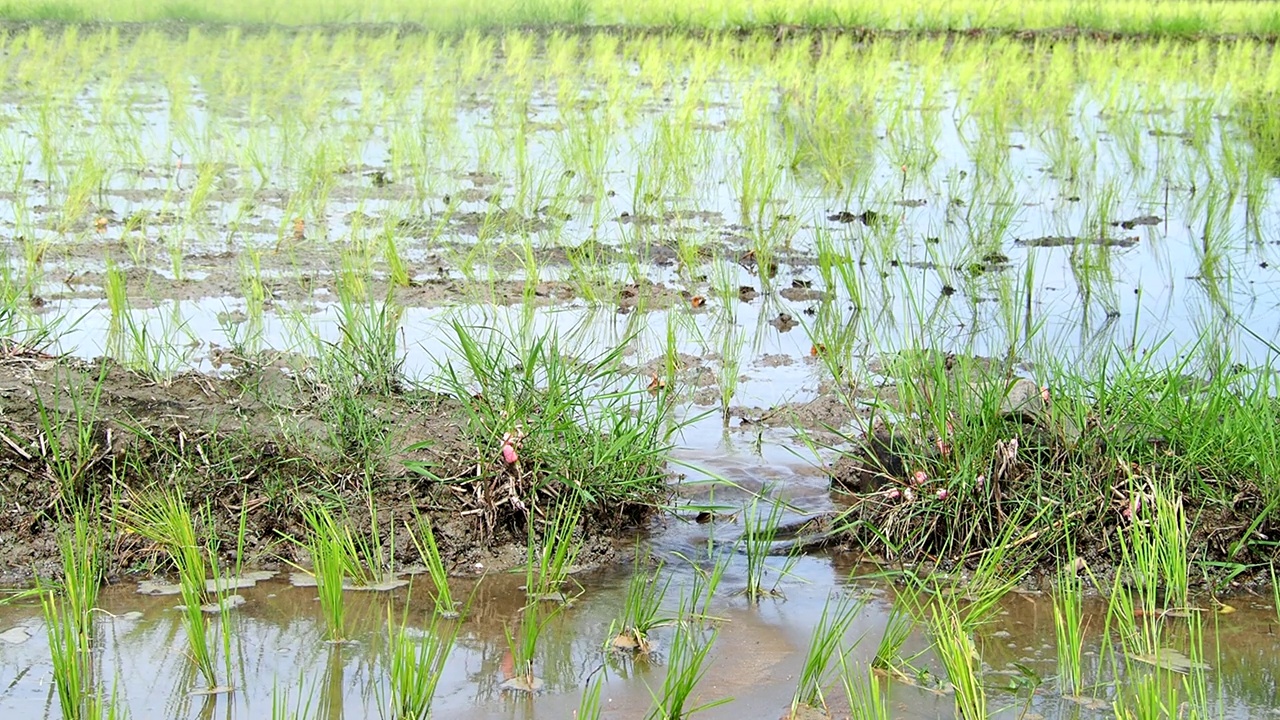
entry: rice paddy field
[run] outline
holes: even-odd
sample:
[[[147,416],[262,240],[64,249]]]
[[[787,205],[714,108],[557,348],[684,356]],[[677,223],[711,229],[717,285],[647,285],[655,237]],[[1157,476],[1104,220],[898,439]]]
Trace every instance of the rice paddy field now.
[[[0,5],[0,581],[0,715],[47,718],[932,718],[1253,718],[1280,707],[1280,597],[1274,570],[1280,522],[1280,61],[1280,7],[1269,2],[1153,0],[682,2],[159,2],[64,0]]]

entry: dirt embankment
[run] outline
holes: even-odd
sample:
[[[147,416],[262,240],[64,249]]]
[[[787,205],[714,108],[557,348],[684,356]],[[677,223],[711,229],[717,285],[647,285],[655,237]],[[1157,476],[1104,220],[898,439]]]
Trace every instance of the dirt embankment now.
[[[503,461],[498,448],[482,448],[468,434],[461,404],[452,398],[418,390],[336,399],[333,389],[310,380],[303,360],[285,355],[243,362],[232,377],[186,374],[158,383],[110,361],[72,362],[6,344],[0,357],[0,579],[10,583],[57,574],[59,528],[77,507],[102,521],[108,536],[106,566],[110,575],[152,571],[161,560],[154,547],[121,522],[128,506],[151,493],[178,490],[194,508],[208,507],[213,526],[198,529],[221,538],[223,548],[233,548],[242,512],[246,520],[246,563],[265,567],[306,559],[295,541],[306,538],[302,509],[314,501],[340,506],[355,533],[369,533],[372,516],[398,567],[419,562],[405,525],[429,518],[445,561],[459,574],[507,569],[524,562],[528,517],[546,509]],[[650,511],[648,504],[583,513],[581,563],[606,562],[614,552],[612,538],[628,531]],[[514,493],[523,495],[527,509],[507,500]]]
[[[878,427],[829,467],[834,499],[844,508],[826,531],[827,544],[846,544],[890,561],[949,569],[972,568],[996,557],[1001,572],[1050,579],[1061,569],[1087,570],[1104,585],[1117,575],[1130,577],[1125,558],[1139,536],[1153,539],[1157,546],[1171,544],[1179,533],[1193,582],[1202,581],[1211,592],[1270,584],[1277,525],[1263,483],[1245,473],[1215,478],[1207,468],[1190,465],[1177,439],[1150,427],[1119,427],[1096,415],[1084,426],[1063,428],[1049,411],[1004,415],[982,428],[955,427],[950,437],[925,436],[911,427]]]

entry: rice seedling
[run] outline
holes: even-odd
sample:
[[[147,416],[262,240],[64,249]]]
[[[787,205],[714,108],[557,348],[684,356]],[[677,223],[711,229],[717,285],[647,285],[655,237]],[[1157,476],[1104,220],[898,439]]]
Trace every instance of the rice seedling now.
[[[966,720],[977,720],[987,718],[986,692],[981,680],[981,661],[968,629],[964,626],[958,608],[939,603],[933,606],[929,618],[929,624],[935,651],[943,664],[954,692],[957,715]]]
[[[887,690],[881,688],[881,680],[873,668],[869,668],[864,672],[856,674],[850,671],[847,660],[848,652],[843,652],[837,656],[840,663],[840,677],[850,708],[850,716],[852,720],[889,720],[892,716]]]
[[[458,609],[458,602],[453,599],[450,588],[448,573],[446,569],[429,520],[420,517],[417,523],[418,531],[414,532],[413,528],[406,524],[406,529],[426,568],[428,576],[432,584],[432,598],[436,613],[447,619],[457,618],[459,614]]]
[[[813,630],[790,709],[794,717],[801,707],[828,709],[825,697],[825,690],[831,680],[829,676],[834,658],[843,668],[848,651],[844,643],[844,636],[863,606],[863,601],[842,594],[836,600],[834,606],[830,597],[824,605],[823,611]]]
[[[1058,682],[1060,691],[1065,694],[1080,695],[1084,688],[1083,665],[1084,633],[1086,628],[1083,610],[1083,590],[1081,578],[1074,570],[1064,567],[1059,570],[1053,594],[1053,607],[1057,657]]]
[[[912,666],[910,659],[902,657],[902,651],[916,625],[913,613],[908,608],[918,602],[913,590],[908,590],[905,598],[901,595],[890,609],[885,628],[878,643],[871,665],[873,669],[903,677],[909,677],[917,674]]]
[[[723,426],[728,429],[731,417],[731,406],[741,378],[742,351],[747,339],[744,331],[737,324],[732,312],[726,310],[719,317],[715,334],[719,341],[719,361],[716,378],[719,395],[720,412]]]
[[[504,690],[520,693],[536,693],[544,686],[544,680],[535,674],[534,662],[540,639],[549,622],[560,612],[563,606],[558,604],[548,611],[543,609],[543,604],[532,600],[521,611],[520,618],[514,623],[515,627],[503,626],[509,653],[512,660],[510,676],[505,678],[501,686]]]
[[[764,597],[778,596],[777,585],[789,572],[796,559],[795,554],[789,554],[781,568],[775,568],[776,578],[772,586],[765,587],[765,576],[770,569],[767,559],[772,553],[777,532],[782,519],[785,506],[781,501],[770,501],[768,512],[763,512],[759,506],[759,499],[755,497],[742,514],[743,532],[740,541],[746,557],[746,587],[743,592],[752,603]]]
[[[597,720],[601,717],[603,709],[601,697],[606,677],[603,667],[596,672],[583,689],[578,706],[574,715],[574,720]]]
[[[527,546],[526,590],[532,600],[555,599],[564,602],[569,601],[561,589],[569,578],[578,554],[582,547],[581,537],[575,537],[579,527],[581,514],[576,504],[572,501],[567,505],[560,506],[545,527],[540,540],[534,534],[534,527],[531,521]]]
[[[614,648],[633,651],[639,654],[648,654],[652,648],[650,637],[654,629],[671,622],[670,618],[660,617],[661,607],[671,582],[670,574],[660,582],[664,565],[660,560],[653,568],[648,567],[648,552],[643,553],[637,548],[632,572],[629,578],[621,617],[612,623],[610,632],[611,638],[610,645]]]
[[[649,720],[675,720],[687,717],[730,702],[732,698],[720,698],[695,705],[694,695],[698,685],[707,672],[710,654],[719,629],[697,629],[685,622],[679,622],[676,626],[667,655],[667,672],[660,690],[656,693],[650,688],[653,704],[645,717]],[[682,601],[682,616],[685,605]]]
[[[381,549],[376,540],[357,537],[348,523],[338,518],[326,505],[318,503],[303,509],[304,519],[309,532],[306,547],[311,558],[311,572],[315,578],[322,613],[326,623],[326,639],[331,642],[342,642],[348,639],[343,593],[348,584],[369,585],[380,579]]]
[[[290,703],[290,692],[288,688],[281,689],[278,681],[273,682],[272,693],[272,709],[271,720],[309,720],[320,717],[319,703],[315,703],[316,693],[316,687],[307,687],[305,676],[300,676],[297,686],[297,693],[294,701]]]
[[[389,703],[390,716],[399,720],[422,720],[429,717],[433,700],[456,636],[456,627],[442,628],[441,615],[434,615],[432,623],[420,633],[410,634],[407,627],[407,610],[397,623],[392,613],[388,610],[388,623],[389,644],[384,661],[390,696]]]
[[[711,605],[729,562],[728,558],[721,552],[709,550],[710,568],[705,568],[699,563],[680,553],[675,554],[690,565],[694,575],[687,601],[688,617],[706,619],[711,618]]]
[[[114,716],[115,710],[114,696],[107,702],[95,680],[93,652],[96,641],[93,613],[102,577],[99,529],[91,524],[84,514],[76,513],[70,527],[61,533],[59,540],[62,574],[62,583],[43,589],[41,603],[48,635],[50,655],[59,705],[64,717],[70,720],[83,720]]]
[[[190,508],[179,494],[171,492],[154,497],[143,498],[126,508],[124,522],[130,529],[162,547],[178,573],[181,599],[181,621],[187,636],[189,658],[210,688],[218,687],[213,647],[209,637],[209,614],[204,609],[210,601],[210,579],[215,589],[223,587],[218,575],[210,576],[210,561],[216,562],[216,547],[210,547],[197,531],[195,518]],[[224,615],[230,607],[220,592],[214,592],[217,612]],[[208,516],[202,518],[206,526],[210,524]]]
[[[1145,488],[1139,486],[1133,489],[1126,508],[1134,520],[1127,534],[1119,536],[1126,569],[1130,572],[1142,609],[1154,617],[1158,610],[1188,607],[1190,563],[1187,554],[1189,535],[1181,500],[1171,489],[1159,482],[1149,482]]]

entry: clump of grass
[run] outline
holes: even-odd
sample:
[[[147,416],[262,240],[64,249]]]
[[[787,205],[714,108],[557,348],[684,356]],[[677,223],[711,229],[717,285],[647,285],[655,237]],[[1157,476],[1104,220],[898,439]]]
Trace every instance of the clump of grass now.
[[[354,380],[353,386],[359,391],[390,394],[400,387],[404,359],[399,350],[399,329],[403,310],[390,294],[379,303],[369,303],[356,292],[343,292],[346,283],[339,283],[341,316],[339,324],[342,339],[331,355],[340,372]]]
[[[104,362],[93,385],[67,384],[68,409],[59,407],[56,398],[47,401],[37,392],[35,398],[40,434],[38,449],[45,460],[48,473],[56,483],[58,495],[69,510],[75,511],[89,501],[90,470],[101,459],[99,434],[100,430],[97,413],[108,366]]]
[[[629,519],[647,511],[663,489],[664,461],[672,428],[666,423],[666,407],[636,383],[616,386],[623,345],[585,361],[565,356],[556,335],[526,338],[517,343],[492,330],[454,324],[455,351],[462,362],[449,362],[442,370],[444,389],[462,403],[466,432],[485,457],[476,467],[485,499],[481,517],[489,531],[501,523],[527,521],[532,508],[572,501],[604,522]],[[412,464],[411,468],[435,478],[431,466]]]

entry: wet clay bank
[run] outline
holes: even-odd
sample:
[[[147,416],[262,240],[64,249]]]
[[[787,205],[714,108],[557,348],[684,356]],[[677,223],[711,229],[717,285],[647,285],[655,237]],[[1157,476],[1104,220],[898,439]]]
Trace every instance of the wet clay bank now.
[[[1108,578],[1132,532],[1172,512],[1183,526],[1178,541],[1214,588],[1267,578],[1268,538],[1274,529],[1264,502],[1261,459],[1236,449],[1266,434],[1239,437],[1236,429],[1271,407],[1271,398],[1213,403],[1213,418],[1201,417],[1214,388],[1195,378],[1150,379],[1140,398],[1122,384],[1106,387],[1036,386],[1000,362],[932,353],[902,353],[874,364],[884,374],[876,386],[827,385],[814,400],[783,402],[769,408],[733,405],[724,416],[684,406],[675,415],[660,371],[620,360],[574,390],[589,398],[611,387],[641,421],[638,458],[593,445],[609,433],[573,417],[581,432],[562,454],[538,443],[539,412],[476,414],[489,405],[534,408],[493,385],[469,384],[476,392],[449,395],[403,379],[379,386],[325,374],[326,358],[278,353],[234,360],[235,368],[219,375],[190,374],[153,379],[106,359],[90,362],[56,357],[9,343],[0,366],[4,522],[0,561],[10,580],[57,575],[57,535],[71,512],[85,509],[107,521],[110,574],[166,571],[157,548],[119,522],[132,504],[174,489],[189,505],[210,508],[208,532],[232,548],[241,517],[246,524],[244,563],[278,569],[305,559],[303,511],[316,503],[339,505],[352,529],[385,540],[386,554],[368,560],[394,572],[416,567],[420,552],[404,529],[430,520],[450,572],[464,576],[525,564],[530,520],[538,528],[565,499],[587,504],[581,517],[582,565],[609,564],[630,556],[615,548],[649,529],[655,542],[682,542],[681,524],[694,521],[739,531],[743,509],[757,496],[779,504],[777,554],[844,546],[897,566],[924,562],[927,569],[973,568],[987,553],[1003,558],[1000,574],[1032,586],[1063,563]],[[1177,430],[1213,444],[1213,455],[1200,455]],[[710,361],[685,356],[679,373],[695,372]],[[925,402],[948,409],[941,418],[919,408]],[[588,496],[579,479],[594,477]]]
[[[56,536],[72,512],[101,520],[109,538],[103,544],[109,575],[168,569],[156,563],[158,548],[119,523],[136,502],[173,492],[192,507],[209,509],[201,535],[225,540],[224,549],[235,548],[239,522],[245,522],[243,563],[272,569],[305,558],[299,543],[308,536],[301,511],[320,502],[342,508],[343,521],[356,532],[385,538],[384,556],[366,560],[397,572],[417,561],[406,528],[430,521],[445,561],[461,575],[507,569],[526,560],[527,523],[555,509],[560,491],[547,488],[543,473],[559,471],[553,457],[504,462],[500,428],[486,428],[452,396],[401,386],[376,390],[316,380],[315,360],[276,355],[236,361],[240,369],[222,378],[189,373],[161,381],[144,377],[111,361],[79,362],[8,344],[0,364],[0,425],[3,436],[1,497],[4,509],[0,565],[10,580],[58,576]],[[598,491],[590,520],[582,527],[583,562],[607,562],[615,554],[609,538],[638,525],[663,496],[660,469],[643,461],[625,466],[605,450],[592,459],[577,458],[577,470],[613,483],[616,473],[625,473],[628,492]],[[464,401],[478,407],[485,401],[479,394]],[[533,436],[526,447],[536,456]]]

